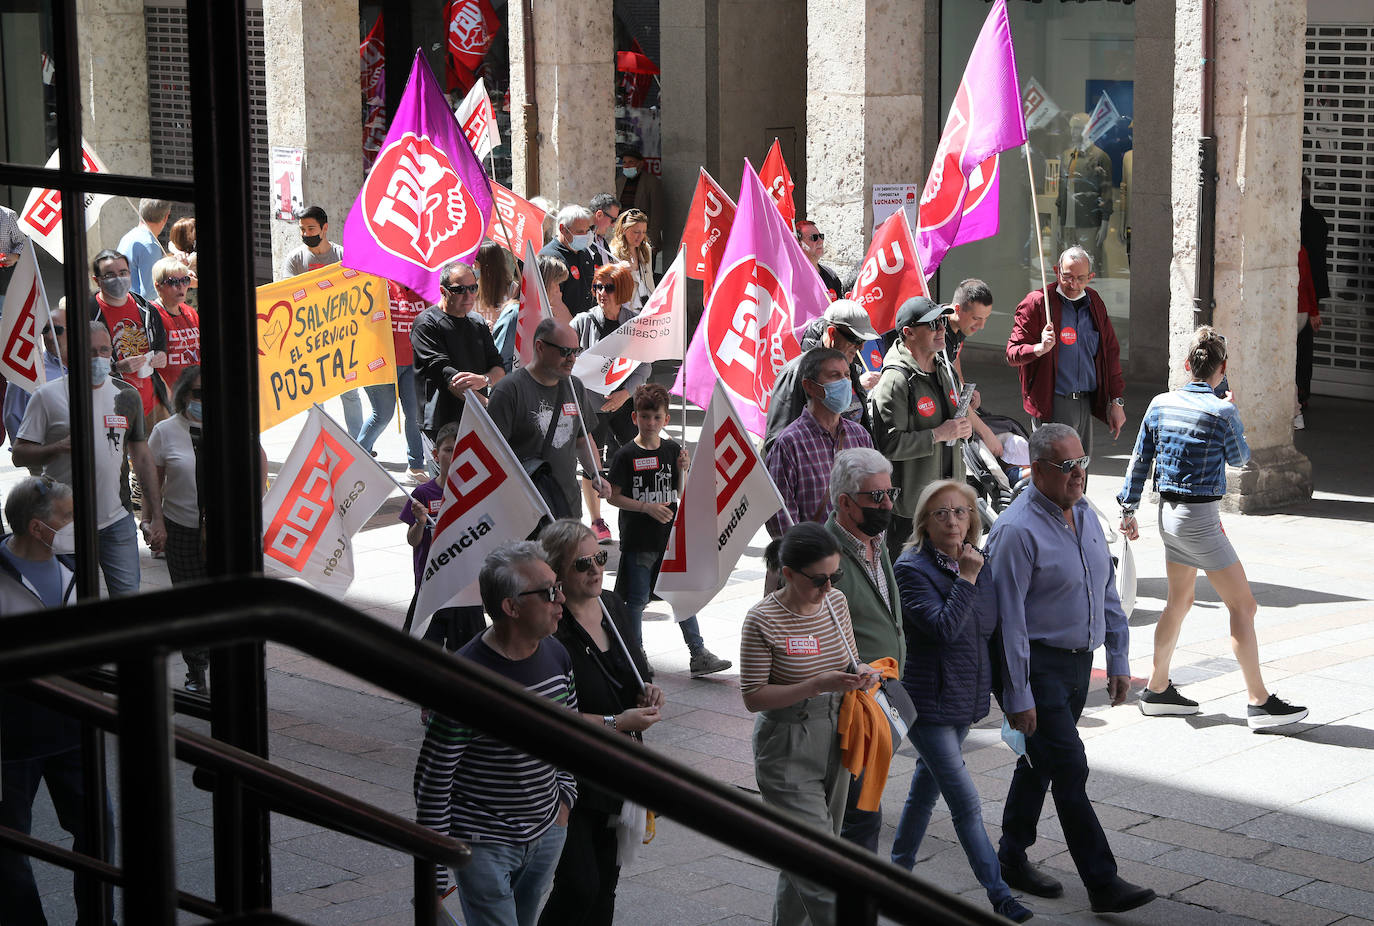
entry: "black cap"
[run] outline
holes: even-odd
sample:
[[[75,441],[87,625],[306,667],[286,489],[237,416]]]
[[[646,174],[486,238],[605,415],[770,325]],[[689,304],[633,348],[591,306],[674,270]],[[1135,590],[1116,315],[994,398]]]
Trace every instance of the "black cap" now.
[[[941,305],[924,296],[913,296],[903,303],[896,313],[895,327],[899,334],[903,328],[915,326],[922,323],[926,323],[945,315],[953,314],[953,307]]]

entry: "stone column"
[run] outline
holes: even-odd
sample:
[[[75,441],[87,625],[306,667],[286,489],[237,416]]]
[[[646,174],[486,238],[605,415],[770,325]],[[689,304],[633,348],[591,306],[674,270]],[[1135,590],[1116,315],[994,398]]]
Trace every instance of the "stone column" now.
[[[922,183],[925,178],[925,153],[927,90],[932,110],[939,108],[933,85],[928,87],[926,61],[938,61],[934,50],[938,37],[927,22],[927,3],[887,3],[880,0],[813,0],[807,6],[806,213],[827,233],[827,262],[845,270],[863,257],[872,222],[871,189],[874,183]]]
[[[1218,181],[1215,244],[1215,325],[1228,337],[1229,380],[1241,410],[1253,456],[1248,466],[1230,472],[1225,507],[1244,512],[1270,509],[1307,499],[1311,493],[1311,463],[1293,447],[1291,426],[1295,394],[1297,256],[1299,248],[1300,167],[1302,124],[1303,47],[1306,12],[1305,0],[1219,0],[1215,26],[1215,132],[1218,139]],[[1173,193],[1174,257],[1171,269],[1171,383],[1183,382],[1182,358],[1193,329],[1193,292],[1198,212],[1196,152],[1202,89],[1202,9],[1207,0],[1178,0],[1176,25]]]
[[[328,240],[341,243],[345,220],[362,184],[360,67],[357,49],[360,40],[358,0],[264,0],[267,120],[269,145],[300,147],[304,149],[303,189],[305,204],[323,206],[329,217]],[[298,225],[272,219],[272,263],[274,279],[286,254],[300,243]],[[405,81],[407,74],[388,74],[388,80]]]
[[[521,116],[531,95],[525,81],[526,29],[524,3],[514,0],[509,5],[513,172],[516,191],[527,197],[540,194],[562,205],[574,203],[586,204],[597,192],[614,192],[615,136],[613,102],[614,60],[612,0],[540,0],[533,4],[534,67],[537,114],[533,137]],[[532,185],[525,180],[531,158],[537,158],[536,182]]]

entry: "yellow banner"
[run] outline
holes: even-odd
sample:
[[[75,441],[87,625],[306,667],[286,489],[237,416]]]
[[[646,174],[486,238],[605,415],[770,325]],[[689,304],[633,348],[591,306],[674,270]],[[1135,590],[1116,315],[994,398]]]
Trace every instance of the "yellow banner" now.
[[[284,280],[257,288],[258,343],[260,387],[260,429],[265,430],[325,400],[359,386],[394,382],[396,373],[386,280],[336,263]]]

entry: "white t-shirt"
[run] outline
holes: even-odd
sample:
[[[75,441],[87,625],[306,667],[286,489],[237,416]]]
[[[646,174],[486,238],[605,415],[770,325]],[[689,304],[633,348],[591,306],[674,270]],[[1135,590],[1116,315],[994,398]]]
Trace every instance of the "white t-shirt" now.
[[[148,441],[150,451],[156,466],[165,468],[165,480],[162,487],[162,497],[164,517],[187,529],[195,529],[199,523],[198,494],[196,480],[196,458],[190,434],[191,422],[184,414],[178,414],[155,425]]]
[[[141,395],[136,389],[112,377],[92,392],[95,446],[97,519],[99,529],[107,527],[129,514],[121,499],[122,468],[130,441],[145,441],[146,437]],[[51,444],[70,434],[70,422],[67,378],[63,377],[41,386],[31,397],[16,438],[40,444]],[[44,465],[44,474],[67,485],[72,485],[72,459],[70,454],[60,454]]]

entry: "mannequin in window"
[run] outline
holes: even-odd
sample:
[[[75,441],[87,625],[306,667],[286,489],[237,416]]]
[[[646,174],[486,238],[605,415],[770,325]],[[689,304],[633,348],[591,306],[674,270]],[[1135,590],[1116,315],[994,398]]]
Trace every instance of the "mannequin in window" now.
[[[1104,249],[1113,203],[1112,166],[1109,155],[1101,148],[1084,140],[1084,134],[1089,118],[1086,113],[1077,113],[1070,119],[1070,135],[1075,143],[1060,155],[1060,182],[1056,203],[1060,226],[1061,252],[1075,245],[1084,248],[1092,258],[1092,265],[1099,269],[1099,275],[1105,275]]]

